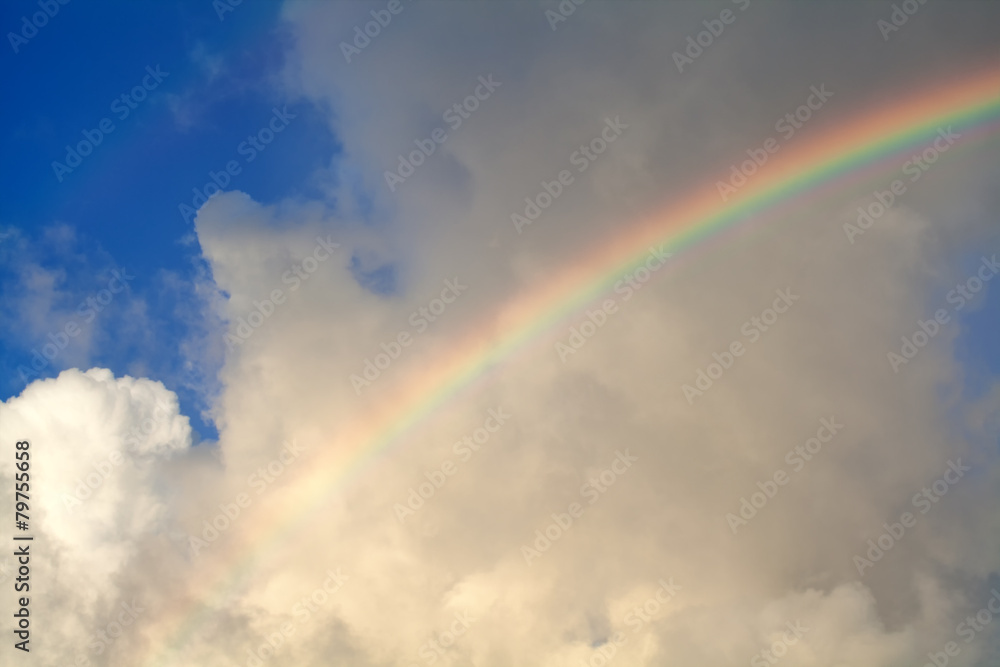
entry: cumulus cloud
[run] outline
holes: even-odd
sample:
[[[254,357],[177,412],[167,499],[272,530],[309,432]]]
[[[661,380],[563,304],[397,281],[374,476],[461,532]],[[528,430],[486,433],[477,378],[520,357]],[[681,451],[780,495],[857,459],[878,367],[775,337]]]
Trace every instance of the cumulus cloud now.
[[[29,441],[28,470],[23,473],[12,455],[0,461],[0,476],[8,488],[14,488],[15,478],[28,485],[29,531],[32,571],[28,592],[38,621],[60,629],[60,641],[40,642],[39,651],[47,662],[69,661],[84,652],[97,631],[115,619],[112,611],[136,592],[121,579],[128,570],[143,567],[136,551],[141,543],[164,531],[173,519],[169,497],[164,488],[164,464],[190,449],[191,433],[187,418],[179,414],[177,398],[160,383],[144,379],[114,378],[108,370],[94,369],[84,372],[69,369],[53,379],[35,382],[0,408],[0,433],[6,442]],[[5,503],[10,515],[14,506]]]

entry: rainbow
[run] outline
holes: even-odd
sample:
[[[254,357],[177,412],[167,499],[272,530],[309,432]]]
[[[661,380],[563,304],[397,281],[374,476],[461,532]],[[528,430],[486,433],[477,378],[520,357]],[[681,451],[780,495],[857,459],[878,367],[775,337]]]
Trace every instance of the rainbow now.
[[[158,637],[150,638],[158,656],[149,656],[144,664],[158,663],[183,646],[210,611],[207,601],[219,599],[236,589],[265,557],[272,556],[286,538],[299,532],[351,479],[355,479],[384,452],[462,390],[476,383],[507,359],[544,336],[553,326],[606,294],[624,273],[640,266],[654,244],[676,254],[766,213],[773,214],[802,203],[805,195],[817,196],[891,168],[899,169],[901,155],[926,147],[942,127],[952,126],[967,146],[1000,132],[1000,67],[975,73],[962,80],[929,89],[861,115],[812,140],[800,139],[777,153],[729,202],[722,203],[713,179],[684,200],[633,225],[622,234],[590,250],[540,288],[515,299],[499,310],[489,329],[502,332],[497,336],[480,332],[469,335],[462,343],[372,407],[339,434],[335,443],[317,457],[294,487],[287,486],[281,506],[257,507],[249,528],[229,537],[231,546],[211,558],[198,575],[199,590],[207,591],[203,601],[181,601],[160,620]],[[289,519],[286,508],[303,507]]]

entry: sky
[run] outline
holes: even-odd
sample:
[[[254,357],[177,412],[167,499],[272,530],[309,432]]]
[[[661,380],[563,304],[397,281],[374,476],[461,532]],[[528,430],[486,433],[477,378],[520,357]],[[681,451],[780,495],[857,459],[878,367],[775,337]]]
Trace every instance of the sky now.
[[[2,664],[105,666],[520,665],[739,665],[988,667],[1000,660],[1000,284],[1000,264],[1000,5],[988,1],[814,2],[723,0],[718,2],[365,0],[122,2],[15,0],[2,5],[4,103],[0,118],[0,480]],[[17,553],[30,535],[30,582],[19,582]]]

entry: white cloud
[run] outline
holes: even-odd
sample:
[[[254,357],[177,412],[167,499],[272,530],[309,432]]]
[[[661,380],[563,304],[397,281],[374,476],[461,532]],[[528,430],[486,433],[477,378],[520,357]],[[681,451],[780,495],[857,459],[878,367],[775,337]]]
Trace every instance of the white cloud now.
[[[20,534],[33,536],[30,590],[34,613],[53,627],[65,627],[67,642],[39,642],[37,624],[35,644],[46,659],[70,660],[64,651],[80,651],[87,643],[84,638],[109,622],[100,615],[135,591],[125,583],[127,573],[144,565],[137,552],[140,543],[165,530],[171,521],[169,494],[164,492],[164,463],[190,447],[191,433],[187,418],[179,415],[177,397],[156,382],[128,377],[117,379],[106,369],[66,370],[56,378],[33,382],[23,393],[0,406],[0,437],[5,442],[28,440],[29,530]],[[7,488],[14,488],[16,470],[13,454],[0,460],[0,477]],[[5,513],[13,516],[13,506],[5,503]]]

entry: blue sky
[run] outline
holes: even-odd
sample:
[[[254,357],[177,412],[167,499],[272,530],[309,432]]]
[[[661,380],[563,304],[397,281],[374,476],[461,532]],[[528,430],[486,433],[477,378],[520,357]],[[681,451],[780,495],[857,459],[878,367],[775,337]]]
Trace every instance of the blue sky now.
[[[0,397],[5,399],[25,388],[17,372],[47,340],[18,326],[16,309],[21,264],[26,243],[35,262],[62,275],[56,287],[62,307],[71,308],[108,282],[110,266],[125,267],[136,275],[128,295],[114,301],[91,324],[98,335],[88,362],[121,374],[140,367],[179,393],[184,411],[202,437],[215,438],[214,427],[199,417],[205,387],[186,386],[179,343],[192,333],[192,318],[199,316],[190,283],[203,267],[190,216],[185,220],[177,206],[192,203],[194,187],[201,189],[233,159],[241,165],[229,184],[268,204],[286,197],[321,196],[310,187],[310,174],[337,155],[337,142],[318,109],[308,103],[288,103],[269,82],[282,66],[289,38],[278,27],[279,3],[244,3],[220,20],[209,1],[96,3],[70,2],[16,52],[5,43],[4,89],[17,103],[0,108],[3,160],[0,173],[6,188],[0,212],[0,229],[16,228],[23,244],[0,245],[5,330],[0,338]],[[77,144],[106,117],[115,127],[73,171],[58,181],[51,162],[66,162],[66,144]],[[251,163],[249,147],[238,153],[241,143],[268,123],[274,107],[296,116]],[[142,83],[147,66],[165,73],[162,81],[122,119],[124,101],[112,108],[113,101]],[[122,319],[125,300],[143,299],[150,326],[131,330]],[[20,25],[22,16],[39,9],[33,2],[10,2],[0,8],[0,26]],[[68,247],[49,238],[55,226],[73,229],[76,238]],[[58,355],[39,375],[50,378],[69,365],[66,353]],[[204,378],[211,378],[219,368],[203,368]]]

